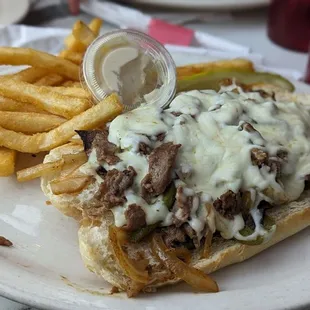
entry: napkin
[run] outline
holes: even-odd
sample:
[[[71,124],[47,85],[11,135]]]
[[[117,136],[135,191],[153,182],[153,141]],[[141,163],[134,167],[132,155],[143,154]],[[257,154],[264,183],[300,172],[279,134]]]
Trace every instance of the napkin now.
[[[81,10],[89,14],[97,16],[110,23],[122,28],[129,28],[139,30],[151,35],[160,42],[164,44],[169,43],[185,46],[198,45],[213,49],[233,51],[250,52],[250,48],[212,35],[205,32],[193,31],[195,30],[178,25],[172,24],[168,22],[143,13],[139,10],[106,1],[89,0],[81,3]]]
[[[185,65],[191,63],[205,62],[242,57],[249,59],[253,62],[257,70],[263,71],[274,72],[282,75],[288,78],[298,80],[302,78],[303,74],[298,71],[289,69],[266,66],[263,55],[253,53],[249,53],[245,50],[237,51],[214,49],[210,49],[203,47],[196,47],[182,46],[171,44],[166,44],[165,46],[172,55],[177,65]],[[57,55],[63,48],[63,44],[64,38],[72,31],[69,29],[56,28],[48,27],[36,27],[20,25],[10,25],[12,26],[0,27],[0,46],[28,47],[48,52]],[[14,67],[14,68],[2,66],[0,71],[6,70],[15,71],[21,69]],[[109,29],[103,29],[103,33],[110,30]]]

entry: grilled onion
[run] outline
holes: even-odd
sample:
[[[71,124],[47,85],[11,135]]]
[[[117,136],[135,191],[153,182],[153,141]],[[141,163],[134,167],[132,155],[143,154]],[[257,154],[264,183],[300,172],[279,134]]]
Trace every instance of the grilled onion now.
[[[123,250],[122,247],[122,242],[117,229],[115,226],[110,226],[109,229],[109,239],[110,239],[114,254],[120,266],[129,278],[134,281],[139,283],[143,283],[145,284],[149,282],[149,277],[147,271],[143,271],[138,269],[133,263]]]
[[[179,259],[186,263],[190,263],[191,259],[191,254],[189,250],[187,248],[183,247],[178,247],[173,250],[174,251],[174,255]]]
[[[194,288],[195,290],[207,292],[218,292],[219,290],[217,283],[202,271],[194,268],[184,263],[184,262],[177,258],[173,250],[169,250],[164,243],[161,236],[158,234],[154,234],[152,241],[152,249],[155,255],[162,261],[166,268],[172,272],[175,276],[183,280]]]

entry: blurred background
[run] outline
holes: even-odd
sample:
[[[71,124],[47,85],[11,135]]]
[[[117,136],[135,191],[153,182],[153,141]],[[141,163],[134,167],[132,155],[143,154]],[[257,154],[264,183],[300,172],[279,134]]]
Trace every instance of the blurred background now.
[[[183,47],[200,47],[214,54],[214,50],[219,50],[225,53],[222,57],[229,57],[240,56],[241,49],[227,46],[221,46],[221,40],[227,40],[248,49],[254,59],[262,57],[266,60],[261,64],[277,68],[286,68],[298,71],[289,73],[295,78],[310,82],[310,70],[307,66],[308,60],[310,36],[310,0],[168,0],[154,0],[114,1],[115,6],[110,12],[107,8],[108,2],[93,0],[86,1],[70,0],[0,0],[0,24],[4,25],[15,24],[21,24],[31,26],[61,28],[70,28],[77,17],[88,23],[94,15],[104,19],[104,32],[121,27],[135,28],[147,32],[163,43]],[[190,50],[186,48],[183,52],[203,54],[203,50]],[[97,1],[103,5],[99,10],[96,6]],[[196,41],[200,38],[200,33],[204,33],[201,38],[204,43]],[[174,28],[170,25],[178,25]],[[134,15],[140,13],[144,15]]]

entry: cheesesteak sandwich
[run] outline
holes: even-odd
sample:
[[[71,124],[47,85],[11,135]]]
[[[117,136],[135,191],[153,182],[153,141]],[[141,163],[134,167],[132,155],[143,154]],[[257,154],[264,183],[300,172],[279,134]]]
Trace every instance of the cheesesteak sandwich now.
[[[184,280],[196,290],[215,292],[219,290],[217,284],[203,272],[210,273],[223,267],[246,259],[310,225],[310,195],[306,188],[310,173],[310,113],[306,98],[303,103],[283,99],[279,102],[276,97],[263,91],[247,91],[238,85],[232,84],[221,88],[219,92],[211,90],[186,92],[178,94],[168,107],[163,109],[147,104],[117,117],[103,128],[91,131],[77,131],[84,145],[73,142],[53,150],[45,157],[45,163],[56,161],[69,154],[74,155],[85,151],[88,159],[66,179],[59,171],[42,178],[42,189],[51,202],[62,212],[79,220],[81,224],[79,232],[80,251],[86,266],[112,284],[132,296],[141,291],[151,291],[158,286]],[[77,185],[71,191],[64,189],[68,183]]]

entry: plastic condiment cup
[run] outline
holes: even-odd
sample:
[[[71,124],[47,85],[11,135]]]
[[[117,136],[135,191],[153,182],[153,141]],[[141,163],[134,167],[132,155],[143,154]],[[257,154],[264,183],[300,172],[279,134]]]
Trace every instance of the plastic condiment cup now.
[[[88,48],[84,56],[81,73],[81,79],[84,86],[88,88],[96,101],[100,101],[113,92],[117,92],[126,110],[131,110],[137,107],[143,102],[154,103],[161,107],[168,105],[175,95],[176,91],[176,69],[175,64],[171,56],[164,46],[146,34],[133,30],[119,30],[107,33],[97,38]],[[147,65],[144,68],[139,62],[139,65],[131,65],[131,71],[124,71],[125,64],[123,58],[128,58],[134,50],[137,50],[139,59],[144,59]],[[146,82],[143,86],[132,89],[129,87],[135,88],[135,82],[140,79]],[[133,96],[123,95],[128,93],[128,86]],[[126,78],[119,72],[127,72]],[[125,93],[124,89],[127,84],[127,89]],[[120,85],[118,90],[116,85]]]

